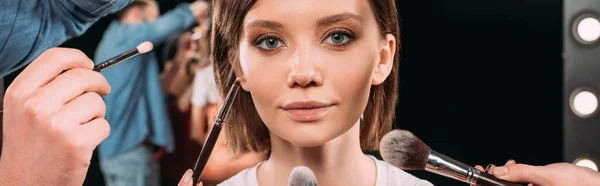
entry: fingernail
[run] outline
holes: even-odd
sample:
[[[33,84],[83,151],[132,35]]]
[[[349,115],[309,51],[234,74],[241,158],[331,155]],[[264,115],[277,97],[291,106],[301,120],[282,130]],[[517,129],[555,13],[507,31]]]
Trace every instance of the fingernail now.
[[[516,163],[515,160],[511,159],[507,161],[506,165],[515,164]]]
[[[508,174],[508,169],[505,167],[494,167],[492,173],[493,171],[494,176],[501,177],[499,176],[504,176]]]
[[[191,177],[193,173],[191,169],[188,169],[185,173],[180,182],[184,184],[185,185],[191,181]]]
[[[486,172],[489,173],[493,170],[492,169],[496,168],[495,167],[495,165],[491,164],[489,164],[485,169]]]
[[[484,170],[487,172],[489,172],[493,165],[492,164],[488,164]]]

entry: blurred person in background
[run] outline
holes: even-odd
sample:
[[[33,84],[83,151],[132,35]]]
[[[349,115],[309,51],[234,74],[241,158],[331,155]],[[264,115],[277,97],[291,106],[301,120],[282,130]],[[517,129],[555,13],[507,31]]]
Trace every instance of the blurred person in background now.
[[[191,102],[194,74],[199,67],[206,66],[206,63],[200,63],[201,59],[208,54],[208,45],[201,50],[200,43],[207,39],[200,36],[206,36],[210,24],[208,18],[200,22],[200,25],[186,32],[174,34],[165,46],[163,51],[164,61],[164,70],[161,75],[163,90],[167,96],[168,110],[171,121],[175,142],[175,150],[171,153],[166,153],[160,160],[162,179],[163,185],[176,185],[182,175],[189,167],[194,165],[202,148],[202,142],[197,142],[191,139]]]
[[[216,89],[213,65],[209,57],[210,47],[210,19],[206,19],[197,27],[190,32],[183,33],[173,43],[177,43],[176,52],[172,60],[167,60],[162,77],[164,91],[173,97],[169,109],[176,140],[177,148],[174,153],[165,155],[161,162],[163,168],[166,184],[176,183],[187,168],[193,167],[216,118],[218,111],[218,104],[221,100]],[[262,153],[252,153],[236,155],[226,146],[226,140],[224,136],[220,136],[219,140],[214,149],[201,179],[205,185],[214,185],[227,179],[244,169],[255,165],[267,157]],[[190,78],[194,78],[191,82],[187,82]]]
[[[191,99],[192,106],[191,111],[192,116],[191,131],[191,139],[200,144],[204,144],[212,128],[217,116],[222,100],[217,89],[214,72],[214,67],[210,55],[210,27],[199,26],[195,32],[200,35],[201,39],[197,40],[197,52],[195,56],[200,64],[194,74],[193,87],[193,91]],[[254,166],[267,158],[266,153],[247,153],[236,155],[227,145],[227,138],[224,134],[228,127],[226,123],[211,154],[201,178],[204,186],[212,186],[224,181],[243,170]],[[196,164],[192,164],[187,167],[192,167]],[[182,168],[181,173],[186,171]],[[184,36],[184,38],[194,38]],[[196,158],[200,153],[196,153]]]
[[[102,72],[115,92],[119,93],[102,97],[106,103],[106,117],[111,127],[111,135],[99,145],[99,154],[100,166],[108,186],[118,185],[139,186],[152,186],[159,185],[160,178],[158,161],[154,154],[159,149],[164,149],[168,152],[172,152],[174,148],[173,136],[165,104],[159,73],[158,63],[154,51],[129,60]],[[105,32],[96,52],[95,61],[104,61],[122,52],[135,47],[143,41],[149,41],[156,45],[163,43],[169,35],[182,31],[194,25],[197,20],[203,20],[207,13],[208,5],[203,1],[196,1],[190,4],[185,3],[159,17],[159,10],[158,3],[153,0],[134,0],[131,4],[116,14],[118,18],[111,23]]]
[[[190,31],[179,34],[177,38],[165,46],[166,63],[161,78],[165,94],[169,95],[169,111],[175,136],[176,150],[172,153],[167,153],[161,160],[161,170],[164,185],[174,185],[180,180],[180,176],[190,167],[194,166],[203,145],[215,121],[221,99],[217,93],[212,64],[209,57],[210,47],[210,19],[205,19],[201,24]],[[221,136],[212,153],[201,180],[208,186],[220,183],[244,169],[255,165],[266,158],[264,153],[251,153],[239,155],[234,155],[226,145],[225,136]],[[176,51],[172,55],[170,51]]]

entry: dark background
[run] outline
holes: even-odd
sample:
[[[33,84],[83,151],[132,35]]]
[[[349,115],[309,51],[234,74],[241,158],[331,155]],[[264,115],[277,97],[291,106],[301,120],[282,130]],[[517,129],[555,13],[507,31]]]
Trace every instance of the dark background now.
[[[413,0],[397,2],[401,19],[401,34],[402,54],[400,68],[400,99],[397,115],[397,127],[410,130],[435,150],[470,165],[481,164],[485,167],[488,163],[503,164],[510,159],[530,164],[540,165],[562,161],[562,58],[562,0],[547,0]],[[84,35],[62,45],[81,49],[91,58],[104,30],[114,16],[110,16],[98,22]],[[444,177],[421,171],[410,172],[437,185],[467,185]],[[84,185],[103,185],[102,178],[95,162]],[[174,0],[159,0],[162,12],[172,8],[180,1]]]
[[[539,165],[562,161],[562,68],[562,0],[448,0],[442,1],[422,0],[418,1],[399,1],[398,5],[401,18],[403,52],[400,67],[400,99],[397,116],[397,124],[399,128],[409,129],[435,150],[468,164],[503,164],[510,159],[525,163]],[[438,185],[464,185],[430,173],[416,172],[417,176],[425,178]]]

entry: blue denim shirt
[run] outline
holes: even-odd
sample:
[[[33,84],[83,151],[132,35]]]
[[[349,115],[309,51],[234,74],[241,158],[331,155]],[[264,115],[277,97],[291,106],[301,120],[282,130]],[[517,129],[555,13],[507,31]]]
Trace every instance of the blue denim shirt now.
[[[99,157],[104,160],[129,151],[135,148],[147,139],[155,145],[165,147],[168,152],[172,152],[174,148],[174,141],[159,77],[158,59],[153,51],[130,59],[102,72],[111,86],[111,94],[103,97],[106,104],[106,118],[112,128],[109,137],[99,145]],[[184,3],[154,21],[135,24],[123,24],[117,20],[113,21],[107,29],[97,49],[94,61],[99,63],[131,49],[145,41],[151,41],[155,46],[161,44],[173,33],[182,31],[194,24],[195,20],[188,3]]]
[[[3,77],[25,66],[36,58],[47,49],[58,46],[70,38],[76,37],[82,34],[95,22],[100,18],[108,14],[113,13],[121,9],[133,0],[0,0],[0,77]]]

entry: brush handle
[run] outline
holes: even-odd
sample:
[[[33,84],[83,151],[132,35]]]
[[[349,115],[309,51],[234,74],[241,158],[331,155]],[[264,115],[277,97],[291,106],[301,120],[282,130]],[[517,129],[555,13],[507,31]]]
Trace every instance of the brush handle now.
[[[496,178],[496,177],[485,172],[483,172],[473,167],[460,162],[433,150],[431,150],[427,160],[425,170],[450,178],[470,184],[480,186],[521,186],[520,184],[514,183]]]
[[[223,126],[224,121],[226,118],[233,102],[234,101],[240,86],[240,82],[239,79],[236,79],[233,84],[228,93],[218,114],[213,127],[205,143],[197,160],[192,176],[193,183],[196,184],[200,181],[199,179],[201,176],[216,143],[220,133]]]
[[[102,71],[107,69],[115,65],[133,57],[139,54],[139,53],[136,47],[135,49],[130,50],[120,55],[114,57],[105,61],[94,66],[93,70],[98,72],[102,72]]]
[[[205,145],[202,149],[199,157],[194,168],[192,176],[193,183],[199,182],[199,179],[203,173],[203,171],[213,150],[220,133],[223,126],[223,120],[219,119],[217,119],[205,143]]]

